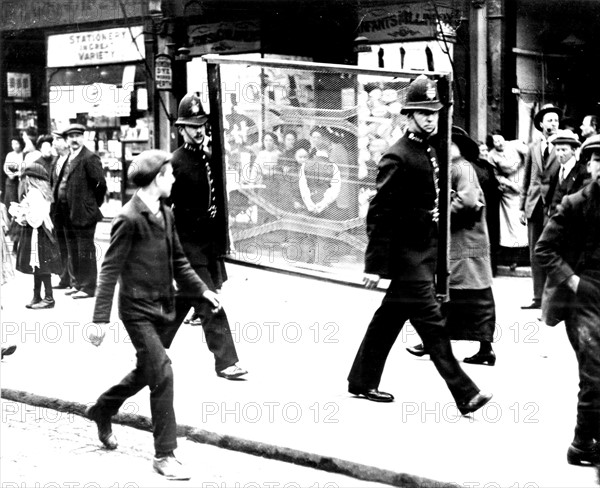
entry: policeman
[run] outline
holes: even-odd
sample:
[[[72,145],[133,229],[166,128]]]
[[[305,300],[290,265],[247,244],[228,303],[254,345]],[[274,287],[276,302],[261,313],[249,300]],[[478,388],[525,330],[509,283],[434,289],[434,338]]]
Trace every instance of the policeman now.
[[[442,106],[438,98],[435,83],[422,74],[409,86],[402,112],[408,116],[408,131],[396,142],[380,160],[376,184],[377,192],[370,204],[367,217],[368,242],[365,259],[365,286],[374,287],[382,277],[391,280],[387,293],[369,325],[348,377],[350,393],[378,402],[392,402],[393,395],[378,390],[386,359],[405,321],[409,319],[419,334],[437,369],[447,384],[460,412],[464,415],[475,411],[490,401],[491,395],[482,393],[461,368],[454,357],[434,288],[438,240],[438,165],[435,153],[427,140],[437,132],[438,113]]]
[[[224,262],[219,244],[222,232],[219,223],[223,218],[224,204],[222,192],[218,192],[211,155],[206,148],[209,136],[207,123],[208,117],[204,110],[198,92],[185,95],[179,104],[178,117],[175,123],[184,141],[183,145],[174,152],[171,161],[175,178],[171,196],[176,227],[185,253],[195,271],[213,292],[219,290],[227,278]],[[195,310],[193,325],[202,325],[208,346],[215,358],[216,375],[229,379],[235,379],[248,373],[237,365],[238,358],[227,317],[223,310],[213,314],[206,302],[199,303],[195,297],[187,296],[183,290],[178,297],[176,323],[180,324],[193,306]]]

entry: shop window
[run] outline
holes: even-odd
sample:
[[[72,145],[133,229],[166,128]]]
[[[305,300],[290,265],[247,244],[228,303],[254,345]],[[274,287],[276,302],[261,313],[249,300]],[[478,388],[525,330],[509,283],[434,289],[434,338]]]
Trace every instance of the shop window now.
[[[63,130],[71,123],[80,123],[88,129],[85,134],[86,146],[100,156],[105,172],[108,188],[106,201],[102,210],[105,217],[112,217],[131,193],[123,189],[123,178],[127,163],[134,156],[143,150],[151,147],[151,132],[153,125],[153,117],[149,101],[145,73],[142,64],[130,64],[126,65],[106,65],[102,66],[61,68],[49,71],[48,77],[49,93],[49,111],[52,131]]]

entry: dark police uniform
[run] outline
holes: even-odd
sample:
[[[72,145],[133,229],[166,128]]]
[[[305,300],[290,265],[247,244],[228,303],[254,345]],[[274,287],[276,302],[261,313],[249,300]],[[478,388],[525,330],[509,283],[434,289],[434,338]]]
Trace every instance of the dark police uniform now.
[[[350,392],[364,392],[378,387],[387,357],[406,320],[410,320],[419,334],[437,369],[446,382],[459,408],[479,393],[479,389],[460,367],[453,355],[438,301],[435,296],[434,283],[437,260],[438,229],[433,217],[436,200],[437,187],[435,179],[436,164],[435,153],[426,141],[408,131],[381,159],[377,179],[377,192],[370,205],[367,218],[368,243],[365,260],[365,271],[391,280],[387,293],[369,325],[348,377]]]
[[[220,203],[216,196],[209,155],[200,147],[186,143],[174,152],[171,161],[175,178],[171,196],[176,227],[185,253],[195,271],[213,292],[220,288],[227,279],[224,262],[220,254],[216,239],[220,231],[216,216]],[[193,305],[201,319],[203,328],[209,350],[215,355],[215,370],[219,372],[239,362],[227,317],[223,308],[216,314],[212,313],[210,305],[204,302],[198,304],[196,295],[188,296],[182,292],[177,299],[176,323],[181,323]]]

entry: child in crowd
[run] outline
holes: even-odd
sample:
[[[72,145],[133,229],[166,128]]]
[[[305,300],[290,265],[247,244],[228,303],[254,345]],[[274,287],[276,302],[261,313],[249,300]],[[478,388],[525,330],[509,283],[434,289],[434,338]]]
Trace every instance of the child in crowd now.
[[[55,304],[52,291],[51,278],[51,273],[60,273],[61,267],[59,251],[52,221],[50,217],[50,207],[52,200],[52,193],[49,182],[49,175],[42,165],[37,163],[31,163],[24,167],[19,188],[20,202],[11,204],[9,212],[21,227],[16,254],[16,269],[23,273],[34,275],[34,290],[33,299],[25,306],[30,309],[38,309],[53,308]],[[42,299],[41,292],[42,282],[44,286],[44,298]]]

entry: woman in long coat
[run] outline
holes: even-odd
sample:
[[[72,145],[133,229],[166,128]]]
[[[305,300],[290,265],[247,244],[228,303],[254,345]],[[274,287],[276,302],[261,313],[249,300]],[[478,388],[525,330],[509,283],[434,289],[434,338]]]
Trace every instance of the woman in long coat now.
[[[492,346],[495,327],[495,304],[492,289],[492,271],[490,253],[490,245],[485,214],[485,199],[471,160],[478,157],[479,150],[477,144],[465,134],[453,132],[451,150],[451,214],[449,302],[445,305],[446,325],[450,339],[476,341],[480,342],[480,350],[474,355],[463,360],[467,363],[494,366],[496,359]],[[420,345],[407,348],[408,352],[419,357],[429,353]]]
[[[480,349],[475,355],[464,360],[466,363],[495,365],[496,357],[492,347],[493,336],[495,328],[495,304],[492,289],[492,271],[490,253],[490,244],[485,215],[485,199],[476,174],[470,161],[472,157],[477,157],[479,151],[476,143],[466,136],[454,134],[452,138],[451,167],[452,194],[451,211],[450,267],[449,300],[447,307],[447,329],[452,340],[480,341]]]

